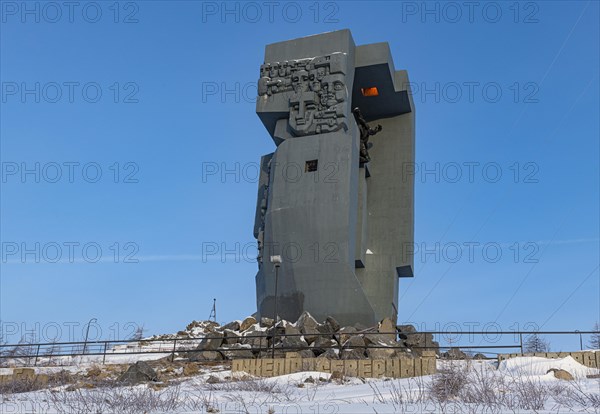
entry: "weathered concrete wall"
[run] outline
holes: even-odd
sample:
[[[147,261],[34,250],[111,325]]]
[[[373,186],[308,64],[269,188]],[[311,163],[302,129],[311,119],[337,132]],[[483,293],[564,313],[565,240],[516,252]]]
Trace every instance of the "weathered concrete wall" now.
[[[532,357],[555,358],[563,358],[570,356],[581,364],[591,368],[600,368],[600,352],[586,351],[582,351],[578,352],[549,352],[529,353],[519,354],[521,353],[505,354],[498,354],[498,362],[511,358],[520,357]]]
[[[48,375],[44,374],[36,374],[34,368],[14,368],[11,375],[0,375],[0,384],[9,383],[15,381],[24,381],[35,382],[42,386],[46,385],[49,379]]]
[[[340,360],[321,358],[286,358],[264,359],[238,359],[232,361],[232,372],[244,372],[254,376],[270,377],[308,371],[316,371],[326,373],[331,373],[338,371],[347,376],[370,378],[388,377],[393,378],[403,378],[434,374],[436,370],[436,360],[434,352],[430,352],[419,358],[400,358],[381,360],[362,359],[358,360]]]

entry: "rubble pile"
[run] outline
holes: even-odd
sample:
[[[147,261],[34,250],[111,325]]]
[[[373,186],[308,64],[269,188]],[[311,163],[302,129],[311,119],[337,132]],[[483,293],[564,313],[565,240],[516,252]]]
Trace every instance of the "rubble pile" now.
[[[403,325],[398,327],[389,319],[384,319],[376,326],[368,328],[361,326],[342,326],[332,317],[328,317],[324,322],[319,322],[305,311],[294,323],[284,320],[278,320],[275,324],[273,319],[263,317],[259,320],[251,316],[241,321],[234,321],[223,325],[210,321],[193,322],[183,331],[177,334],[186,338],[203,337],[196,348],[179,356],[194,362],[214,362],[225,360],[244,358],[270,358],[274,354],[275,358],[283,358],[291,356],[307,358],[354,359],[386,359],[398,357],[419,357],[424,350],[437,350],[439,346],[431,334],[417,333],[413,325]]]

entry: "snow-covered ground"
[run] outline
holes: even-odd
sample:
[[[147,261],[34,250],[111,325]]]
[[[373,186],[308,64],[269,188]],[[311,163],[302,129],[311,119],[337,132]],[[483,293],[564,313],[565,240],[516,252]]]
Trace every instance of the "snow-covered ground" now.
[[[1,395],[0,413],[160,413],[164,412],[279,413],[525,413],[600,412],[600,379],[591,379],[586,376],[598,374],[599,370],[585,367],[569,357],[561,359],[549,359],[534,357],[523,357],[505,360],[497,367],[494,361],[438,361],[438,369],[442,372],[432,376],[402,379],[369,379],[349,378],[330,380],[330,373],[306,372],[270,378],[252,378],[242,374],[234,375],[224,367],[206,367],[195,376],[181,379],[163,388],[146,384],[129,387],[120,387],[66,390],[67,386],[27,393]],[[557,380],[552,373],[545,374],[551,368],[564,369],[573,375],[574,381]],[[73,371],[83,372],[91,367],[90,361],[82,361]],[[49,372],[58,368],[37,368],[38,372]]]

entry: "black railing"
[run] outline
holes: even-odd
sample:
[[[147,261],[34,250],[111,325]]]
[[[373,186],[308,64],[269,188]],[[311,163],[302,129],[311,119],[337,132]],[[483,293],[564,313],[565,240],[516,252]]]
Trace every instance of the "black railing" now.
[[[81,341],[73,342],[26,343],[0,345],[0,365],[10,360],[15,364],[36,366],[40,361],[50,365],[65,365],[74,361],[61,361],[60,358],[86,356],[101,356],[103,365],[109,357],[128,355],[155,354],[164,354],[174,360],[176,354],[184,354],[206,350],[232,353],[250,351],[254,354],[265,352],[271,355],[272,348],[269,343],[274,334],[268,331],[236,336],[235,341],[252,342],[257,339],[258,346],[232,348],[224,345],[211,349],[199,349],[200,342],[209,339],[220,339],[224,336],[208,333],[204,337],[192,338],[175,337],[171,338]],[[579,336],[580,349],[583,350],[583,335],[600,335],[598,331],[466,331],[454,331],[430,332],[400,332],[402,336],[420,336],[428,341],[432,338],[446,336],[468,336],[471,340],[475,337],[513,335],[516,340],[511,344],[475,345],[460,343],[454,338],[449,345],[434,346],[429,344],[411,346],[410,350],[444,350],[454,348],[469,352],[480,349],[482,354],[498,355],[491,350],[515,349],[522,354],[525,350],[524,339],[533,334],[542,335],[566,335]],[[316,348],[324,350],[331,349],[379,348],[384,349],[407,350],[402,344],[392,345],[375,345],[371,343],[365,346],[336,345],[326,346],[284,346],[281,342],[275,345],[275,352],[290,352]],[[388,335],[397,339],[398,332],[381,333],[371,330],[349,332],[297,334],[276,333],[276,338],[281,341],[287,338],[307,336],[319,336],[331,338],[362,336]]]

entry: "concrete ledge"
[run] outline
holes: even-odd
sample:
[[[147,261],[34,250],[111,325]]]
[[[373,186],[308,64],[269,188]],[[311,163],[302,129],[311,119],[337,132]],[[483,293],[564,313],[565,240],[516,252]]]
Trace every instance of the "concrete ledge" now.
[[[251,375],[265,377],[270,377],[308,371],[315,371],[327,373],[340,372],[344,375],[356,377],[373,378],[387,377],[392,378],[406,378],[434,374],[436,370],[436,361],[435,354],[427,355],[417,358],[399,358],[383,360],[360,359],[350,360],[340,360],[321,358],[286,358],[264,359],[238,359],[232,361],[232,372],[244,372]]]
[[[581,364],[591,368],[600,368],[600,351],[581,351],[577,352],[549,352],[529,353],[519,354],[521,353],[503,354],[498,354],[498,362],[511,358],[520,357],[540,357],[553,359],[558,358],[563,358],[570,356]]]

